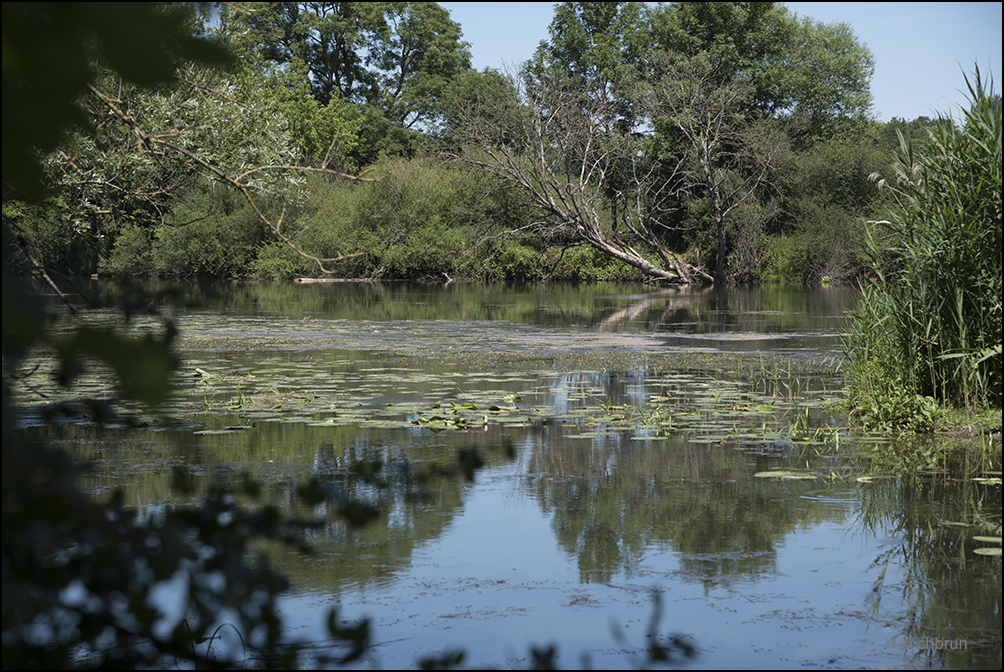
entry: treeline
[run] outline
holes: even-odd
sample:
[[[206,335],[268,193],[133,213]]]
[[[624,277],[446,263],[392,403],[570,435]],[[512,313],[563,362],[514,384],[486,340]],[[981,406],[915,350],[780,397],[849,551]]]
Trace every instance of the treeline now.
[[[273,14],[229,4],[218,19],[196,15],[188,3],[3,3],[3,201],[5,258],[42,275],[72,314],[79,309],[54,271],[272,276],[325,271],[403,277],[453,271],[479,277],[537,278],[574,265],[620,273],[614,252],[663,250],[679,272],[707,264],[725,233],[726,269],[738,274],[745,250],[769,250],[750,256],[760,277],[810,278],[828,267],[837,234],[855,241],[854,227],[891,193],[896,205],[887,221],[864,230],[868,268],[880,279],[860,307],[850,349],[851,389],[862,416],[882,424],[919,426],[934,402],[996,407],[999,428],[1001,385],[1001,99],[972,81],[972,107],[960,125],[941,119],[928,137],[926,121],[879,125],[867,119],[867,78],[825,77],[828,54],[847,54],[865,76],[871,60],[862,56],[848,30],[795,20],[777,5],[683,4],[649,9],[634,4],[588,3],[560,6],[548,43],[515,78],[460,67],[449,77],[449,38],[432,50],[420,16],[446,16],[431,3],[280,5]],[[139,338],[66,319],[40,304],[35,290],[6,263],[3,270],[3,666],[7,668],[215,666],[301,664],[296,648],[285,644],[275,602],[287,582],[249,554],[250,542],[266,538],[298,546],[311,521],[287,520],[271,507],[243,510],[230,492],[215,487],[199,511],[184,507],[141,520],[115,494],[104,505],[81,493],[70,459],[49,441],[27,443],[14,414],[12,383],[30,378],[25,355],[41,350],[57,359],[55,385],[68,386],[94,360],[112,372],[123,397],[154,407],[165,399],[177,362],[173,321]],[[327,620],[335,653],[318,664],[351,662],[368,650],[369,623],[345,624],[334,609]],[[183,620],[171,633],[150,600],[154,590],[180,577],[189,581]],[[249,636],[239,657],[210,654],[222,614]],[[107,403],[82,397],[45,417],[83,412],[100,423],[114,417]],[[339,495],[327,509],[353,525],[379,512]],[[905,143],[891,166],[883,156],[895,130],[930,139],[927,148]],[[806,79],[858,83],[843,98],[796,85]],[[700,174],[721,177],[715,188],[740,202],[711,201],[693,184]],[[652,641],[646,664],[693,650],[676,642]],[[712,137],[696,125],[694,109],[711,113],[730,133]],[[127,287],[119,307],[126,317],[150,303]],[[352,65],[319,78],[312,55]],[[315,483],[297,491],[305,503],[318,504],[328,492]],[[691,138],[713,140],[718,154],[693,157]],[[463,657],[448,652],[422,666],[457,666]],[[554,666],[552,650],[531,652],[536,667]],[[453,468],[466,476],[474,455],[464,450]],[[636,45],[657,45],[648,69]],[[872,164],[889,165],[873,187],[868,185]],[[343,13],[326,24],[318,13],[324,6]],[[577,221],[562,203],[589,207]],[[258,488],[248,479],[241,496],[253,497]],[[330,80],[327,98],[313,86]],[[707,67],[734,63],[738,73]]]
[[[227,3],[213,16],[190,14],[186,20],[234,55],[230,62],[210,66],[185,63],[173,83],[140,89],[92,57],[96,83],[76,104],[96,133],[72,131],[39,161],[49,187],[38,202],[4,197],[4,219],[23,242],[16,263],[72,275],[287,278],[312,275],[386,279],[565,280],[629,279],[836,282],[853,280],[864,272],[864,221],[881,218],[889,202],[868,176],[888,169],[901,134],[923,144],[931,119],[877,121],[870,117],[872,56],[845,24],[820,24],[772,3],[566,3],[557,7],[548,41],[516,72],[473,71],[461,27],[436,3],[304,3]],[[524,120],[546,118],[558,124],[546,130],[549,145],[534,166]],[[512,180],[480,160],[499,149],[523,163]],[[554,211],[545,200],[574,190],[582,203]],[[697,113],[716,117],[728,132],[707,138]],[[690,150],[702,143],[716,149],[706,156]],[[583,165],[602,168],[584,178]]]

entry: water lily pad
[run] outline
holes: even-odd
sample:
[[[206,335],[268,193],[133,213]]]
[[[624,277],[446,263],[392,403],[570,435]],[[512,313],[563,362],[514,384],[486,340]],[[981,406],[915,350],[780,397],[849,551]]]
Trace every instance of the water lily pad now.
[[[879,474],[881,475],[868,475],[857,477],[857,482],[866,483],[873,482],[877,480],[889,479],[893,477],[890,475]]]
[[[996,556],[998,557],[1002,555],[1002,548],[994,548],[982,547],[980,548],[974,549],[974,553],[979,555],[992,556]]]
[[[686,440],[690,443],[715,445],[722,444],[732,439],[732,437],[718,436],[698,436],[696,437],[691,437]]]
[[[813,473],[791,471],[789,470],[774,470],[755,473],[755,477],[760,478],[769,478],[781,480],[812,480],[817,478],[817,474]]]
[[[972,540],[976,541],[1001,544],[1002,542],[1002,537],[998,536],[974,536]]]

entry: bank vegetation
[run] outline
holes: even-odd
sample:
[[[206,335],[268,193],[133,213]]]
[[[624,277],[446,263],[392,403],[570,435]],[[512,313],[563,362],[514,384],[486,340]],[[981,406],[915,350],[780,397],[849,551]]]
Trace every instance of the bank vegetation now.
[[[699,4],[567,3],[557,7],[548,38],[528,62],[477,72],[470,67],[470,45],[460,39],[461,29],[436,3],[238,3],[221,6],[219,20],[201,28],[235,57],[227,64],[183,63],[173,80],[146,89],[102,64],[96,51],[81,53],[82,65],[97,75],[72,105],[87,124],[49,144],[37,165],[46,178],[42,199],[4,198],[4,219],[24,244],[13,260],[23,268],[62,274],[140,277],[289,279],[295,277],[542,282],[620,279],[669,284],[724,282],[854,282],[870,272],[863,250],[864,220],[877,219],[888,198],[866,176],[888,169],[898,130],[924,143],[930,119],[877,121],[870,115],[872,55],[845,24],[821,24],[772,3]]]
[[[122,395],[154,406],[164,399],[176,362],[173,322],[140,340],[77,323],[59,331],[22,279],[32,273],[65,301],[63,313],[79,310],[70,281],[76,275],[291,278],[306,275],[361,278],[510,281],[645,279],[656,282],[871,281],[849,342],[854,395],[865,421],[915,426],[933,404],[1000,409],[1001,343],[1000,99],[975,76],[972,108],[960,119],[877,122],[870,115],[871,55],[845,24],[820,24],[772,3],[567,3],[557,6],[549,38],[528,62],[507,73],[474,71],[459,27],[437,3],[238,3],[221,5],[218,20],[187,4],[4,3],[3,146],[3,667],[218,665],[202,648],[221,612],[234,613],[263,662],[289,668],[297,653],[281,645],[274,600],[287,583],[246,553],[255,536],[296,543],[304,521],[282,521],[273,508],[250,512],[235,505],[232,493],[214,492],[201,509],[168,511],[162,520],[141,521],[117,499],[98,504],[75,487],[71,459],[51,445],[27,445],[19,434],[9,389],[27,353],[45,348],[59,360],[57,385],[68,386],[91,359],[114,371]],[[147,599],[158,583],[174,580],[180,571],[191,580],[184,624],[165,633]],[[332,612],[328,628],[348,661],[361,655],[370,636],[366,624],[345,624]],[[144,298],[127,291],[120,308],[130,316]],[[81,399],[98,421],[109,408]],[[368,514],[343,502],[345,517]],[[678,650],[653,644],[652,655]]]

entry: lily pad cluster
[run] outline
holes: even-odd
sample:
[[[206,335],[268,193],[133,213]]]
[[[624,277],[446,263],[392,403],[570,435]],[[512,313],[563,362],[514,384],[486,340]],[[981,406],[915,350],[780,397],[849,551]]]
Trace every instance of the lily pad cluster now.
[[[397,366],[378,365],[389,362],[359,362],[343,355],[324,357],[258,357],[253,363],[219,358],[195,361],[186,393],[188,414],[236,413],[250,421],[304,422],[316,426],[352,426],[378,428],[420,428],[435,431],[474,431],[495,424],[523,426],[551,424],[563,426],[566,437],[588,439],[621,434],[638,441],[658,441],[685,436],[690,443],[727,444],[763,454],[781,451],[793,445],[829,450],[839,438],[839,429],[819,425],[816,417],[837,395],[824,391],[792,398],[755,391],[747,381],[717,379],[704,372],[650,373],[646,370],[609,373],[580,369],[571,370],[449,371],[433,372],[413,361]],[[614,378],[622,381],[615,391]]]

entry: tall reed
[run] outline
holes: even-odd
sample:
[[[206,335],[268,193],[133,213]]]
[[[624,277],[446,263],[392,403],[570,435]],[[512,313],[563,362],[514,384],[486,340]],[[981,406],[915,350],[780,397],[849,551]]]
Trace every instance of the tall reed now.
[[[958,121],[942,115],[929,131],[930,144],[920,149],[900,136],[900,149],[895,156],[890,180],[873,173],[879,188],[891,192],[894,204],[887,220],[868,223],[864,247],[877,282],[867,287],[851,316],[851,329],[845,345],[849,358],[852,401],[867,415],[885,415],[887,421],[897,422],[896,416],[914,414],[927,396],[946,406],[978,408],[1001,404],[1002,174],[1001,105],[992,83],[983,81],[977,66],[973,83],[966,77],[970,106]]]

